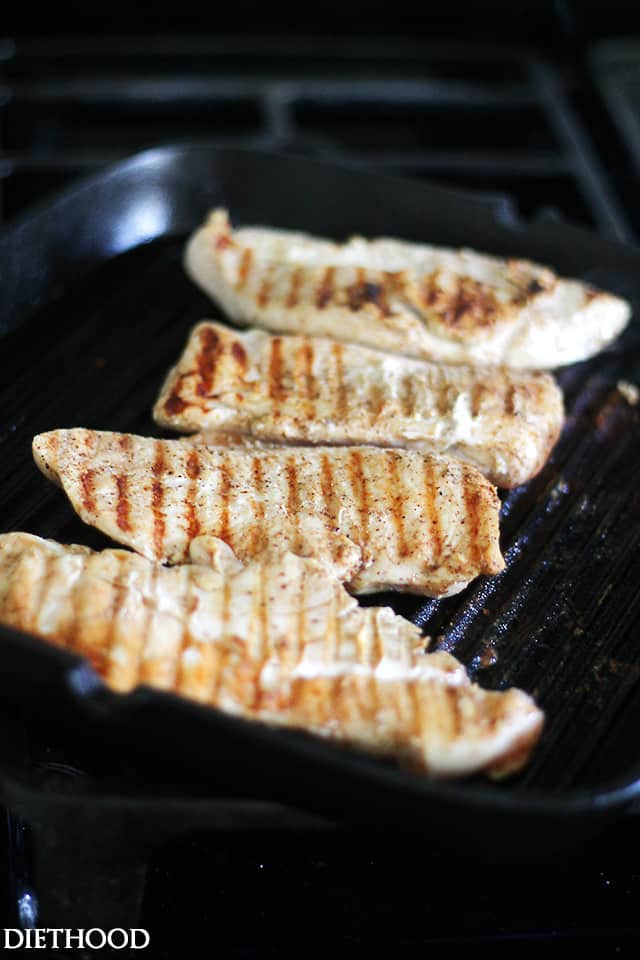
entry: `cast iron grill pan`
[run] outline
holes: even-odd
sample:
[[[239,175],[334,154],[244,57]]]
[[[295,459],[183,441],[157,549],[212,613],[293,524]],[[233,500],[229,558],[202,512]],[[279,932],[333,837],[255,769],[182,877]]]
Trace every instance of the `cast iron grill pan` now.
[[[596,359],[564,369],[558,376],[566,397],[567,425],[549,463],[537,479],[503,496],[501,540],[508,567],[499,577],[478,579],[459,596],[436,602],[394,593],[366,599],[368,603],[387,603],[422,626],[434,649],[451,650],[485,687],[519,686],[533,694],[548,715],[544,736],[528,768],[499,787],[481,780],[441,784],[303,735],[252,725],[157,692],[142,689],[125,698],[109,693],[77,658],[4,630],[0,653],[2,695],[19,703],[30,756],[50,755],[55,723],[84,729],[84,742],[64,748],[90,771],[80,787],[95,799],[132,793],[127,763],[139,773],[138,795],[154,783],[154,804],[191,793],[239,796],[284,801],[315,812],[375,819],[399,811],[424,824],[435,814],[459,826],[474,811],[474,831],[483,821],[515,824],[590,823],[624,807],[637,795],[640,770],[640,646],[635,625],[640,613],[638,541],[640,537],[640,411],[618,391],[619,380],[640,381],[639,325],[634,321],[619,342]],[[236,223],[261,223],[342,238],[354,231],[467,247],[498,254],[529,257],[617,292],[640,305],[640,252],[558,221],[500,222],[499,206],[443,188],[378,176],[298,158],[189,145],[153,150],[106,170],[12,225],[1,238],[0,522],[2,531],[17,530],[100,548],[110,542],[76,519],[63,494],[40,475],[30,456],[32,435],[52,428],[77,426],[161,436],[149,413],[166,371],[177,359],[192,325],[206,317],[223,316],[186,277],[180,264],[185,237],[215,204],[228,206]]]

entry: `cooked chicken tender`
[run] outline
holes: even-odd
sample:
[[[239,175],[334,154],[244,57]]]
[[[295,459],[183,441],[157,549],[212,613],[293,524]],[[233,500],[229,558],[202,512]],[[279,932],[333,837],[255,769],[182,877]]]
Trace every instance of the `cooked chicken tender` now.
[[[255,227],[233,231],[225,210],[214,210],[207,222],[190,237],[184,259],[188,274],[238,323],[307,336],[324,336],[415,357],[449,363],[503,365],[512,367],[548,369],[593,356],[616,337],[628,323],[631,308],[626,301],[576,280],[558,278],[552,270],[528,261],[487,256],[468,249],[454,250],[384,238],[370,241],[356,236],[343,245],[298,233]]]
[[[81,519],[150,559],[172,563],[197,562],[206,557],[210,538],[223,539],[243,565],[273,548],[319,559],[356,594],[393,588],[436,597],[457,593],[479,574],[495,574],[505,566],[499,548],[498,520],[500,503],[494,487],[469,464],[416,452],[365,447],[284,447],[250,450],[189,444],[179,440],[161,440],[74,428],[37,435],[33,444],[35,461],[48,477],[61,485]]]
[[[423,654],[419,630],[387,608],[361,608],[320,563],[285,554],[230,571],[226,545],[220,544],[218,569],[189,565],[168,569],[129,552],[109,549],[97,554],[85,547],[65,546],[20,532],[0,536],[0,622],[85,656],[109,687],[124,692],[142,684],[173,692],[246,719],[300,729],[386,756],[438,776],[462,776],[483,770],[501,776],[525,763],[540,734],[544,717],[528,695],[516,689],[488,693],[470,682],[462,665],[447,653]]]
[[[543,467],[563,424],[563,396],[550,374],[513,371],[506,368],[475,368],[437,365],[321,338],[270,335],[258,329],[242,334],[216,323],[202,322],[192,332],[183,355],[167,377],[154,409],[154,419],[162,426],[182,431],[226,432],[274,442],[325,444],[370,444],[418,449],[435,454],[450,454],[471,463],[498,486],[513,487],[530,479]]]

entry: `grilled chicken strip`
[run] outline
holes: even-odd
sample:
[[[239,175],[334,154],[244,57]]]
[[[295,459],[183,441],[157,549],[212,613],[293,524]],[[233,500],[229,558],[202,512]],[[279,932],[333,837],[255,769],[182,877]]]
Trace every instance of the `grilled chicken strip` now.
[[[452,455],[471,463],[498,486],[513,487],[530,479],[542,468],[560,432],[563,420],[562,394],[550,375],[490,368],[436,365],[324,339],[290,336],[274,336],[256,329],[241,334],[217,323],[203,322],[193,330],[183,355],[167,377],[153,412],[158,424],[182,431],[223,431],[267,440],[299,443],[362,444],[419,449],[431,453]]]
[[[521,368],[551,368],[589,357],[611,342],[627,324],[631,309],[626,301],[577,281],[558,278],[550,269],[527,261],[486,256],[470,250],[453,250],[383,238],[369,241],[357,236],[342,245],[303,234],[256,227],[232,231],[225,210],[216,210],[188,242],[185,257],[186,272],[238,323],[309,336],[326,336],[410,356],[449,363],[506,365]]]
[[[61,485],[81,519],[150,559],[173,563],[206,561],[209,540],[216,537],[226,542],[243,565],[272,548],[318,558],[356,594],[394,588],[437,597],[459,592],[476,575],[498,573],[504,566],[499,547],[498,514],[500,505],[495,489],[470,465],[413,451],[384,450],[373,447],[284,447],[256,450],[198,446],[179,440],[161,440],[81,429],[54,431],[36,436],[33,446],[35,461],[49,478]]]
[[[461,664],[447,653],[422,654],[419,629],[387,608],[361,608],[318,562],[288,555],[252,564],[234,573],[192,565],[168,569],[128,552],[113,549],[95,553],[85,547],[64,546],[23,533],[0,535],[0,621],[85,656],[111,689],[127,692],[140,683],[173,692],[248,719],[302,729],[383,755],[391,755],[440,777],[464,775],[483,770],[499,776],[524,764],[540,733],[544,716],[530,698],[518,689],[488,693],[470,682]]]

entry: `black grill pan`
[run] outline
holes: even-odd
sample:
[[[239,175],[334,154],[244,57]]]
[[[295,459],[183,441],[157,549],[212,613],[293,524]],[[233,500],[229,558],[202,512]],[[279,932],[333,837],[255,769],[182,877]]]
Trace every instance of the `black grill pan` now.
[[[640,796],[640,589],[639,410],[619,391],[618,382],[640,380],[639,326],[634,320],[620,341],[596,359],[567,368],[558,375],[566,394],[567,428],[542,475],[504,496],[501,526],[507,569],[497,578],[478,580],[459,596],[436,602],[396,594],[376,598],[417,621],[432,639],[432,649],[450,649],[486,687],[520,686],[534,695],[547,714],[547,727],[531,764],[522,774],[499,786],[479,779],[456,783],[436,782],[303,735],[250,724],[145,688],[125,697],[110,693],[78,659],[11,631],[0,630],[0,687],[6,736],[0,751],[0,787],[10,808],[36,820],[48,807],[135,810],[149,822],[179,808],[218,818],[221,798],[280,803],[326,817],[376,824],[442,825],[445,843],[489,836],[493,849],[549,849],[605,825]],[[562,222],[544,218],[528,223],[500,219],[501,206],[472,195],[299,158],[184,144],[148,151],[86,180],[7,228],[0,239],[0,527],[104,547],[109,541],[77,520],[63,495],[40,475],[31,459],[31,438],[41,430],[77,426],[160,435],[149,414],[166,370],[177,358],[192,324],[217,311],[184,275],[180,259],[185,237],[215,204],[228,206],[236,223],[261,223],[342,238],[354,231],[471,248],[497,254],[532,258],[626,296],[640,309],[640,252]],[[51,770],[82,771],[80,776],[51,777]]]

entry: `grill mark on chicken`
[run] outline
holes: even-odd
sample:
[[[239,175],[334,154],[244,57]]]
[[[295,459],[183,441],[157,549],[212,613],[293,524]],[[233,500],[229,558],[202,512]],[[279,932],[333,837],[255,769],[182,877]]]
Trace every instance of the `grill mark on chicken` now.
[[[436,484],[434,462],[429,460],[425,462],[424,473],[424,494],[423,501],[425,513],[425,521],[428,526],[433,549],[431,563],[435,566],[440,558],[442,551],[442,536],[438,497],[439,493]]]
[[[244,247],[240,260],[236,285],[236,290],[241,290],[246,286],[253,262],[253,250],[249,247]]]
[[[232,484],[230,467],[226,457],[223,457],[220,466],[220,507],[219,538],[232,547],[232,539],[230,527],[230,493]]]
[[[147,644],[146,638],[152,635],[152,628],[155,616],[155,608],[153,603],[148,603],[146,610],[146,614],[144,627],[142,633],[142,640],[137,653],[137,664],[132,676],[139,676],[141,683],[149,682],[153,683],[155,679],[155,673],[152,662],[149,657],[145,656]],[[151,570],[148,591],[148,595],[154,599],[157,595],[157,587],[159,571],[161,569],[158,565],[153,564]]]
[[[247,671],[249,675],[247,686],[251,696],[247,695],[247,706],[250,711],[256,711],[260,706],[261,676],[268,658],[267,632],[265,619],[263,614],[265,583],[266,574],[264,564],[260,564],[252,595],[252,604],[251,615],[254,625],[255,640],[248,654]]]
[[[331,663],[335,658],[337,635],[339,628],[337,621],[336,610],[336,596],[332,594],[328,613],[325,633],[324,633],[322,654],[323,656],[323,663]]]
[[[152,483],[153,540],[156,557],[160,558],[163,553],[164,540],[166,523],[163,510],[164,492],[163,478],[166,467],[164,456],[164,449],[162,443],[156,443],[155,458],[152,469],[153,478]]]
[[[509,384],[504,403],[504,408],[507,415],[512,417],[516,415],[516,405],[517,389],[514,384]]]
[[[338,521],[339,504],[334,490],[333,475],[331,463],[329,456],[324,454],[321,459],[320,483],[325,512],[332,528],[336,528]]]
[[[440,270],[436,269],[424,277],[421,284],[421,299],[425,307],[429,308],[435,306],[441,293],[439,284],[440,276]]]
[[[344,380],[343,355],[343,348],[341,344],[337,343],[333,343],[331,349],[334,362],[335,376],[335,410],[337,419],[344,419],[347,413],[347,392]]]
[[[369,413],[369,423],[374,427],[381,414],[383,414],[387,400],[383,386],[377,380],[372,379],[369,386],[368,394],[366,403],[366,407]]]
[[[270,652],[269,647],[268,599],[267,578],[267,566],[261,563],[258,576],[259,594],[260,603],[259,610],[260,624],[259,641],[261,652],[260,663],[261,671]]]
[[[92,665],[99,674],[103,673],[105,667],[108,662],[116,640],[118,625],[118,619],[127,597],[126,578],[124,566],[121,562],[111,589],[111,602],[109,615],[107,619],[107,626],[102,639],[101,648],[98,655],[91,655],[93,651],[82,651],[89,658]]]
[[[476,383],[471,390],[471,400],[470,404],[471,414],[473,417],[477,417],[481,411],[483,400],[491,395],[487,386],[488,385],[481,383]]]
[[[405,492],[402,478],[398,469],[398,455],[392,451],[387,451],[386,456],[388,474],[385,493],[392,506],[391,514],[396,533],[396,546],[398,554],[402,559],[411,551],[406,541],[404,522],[404,496]]]
[[[419,694],[419,686],[416,681],[410,680],[406,685],[406,690],[408,695],[409,719],[409,728],[416,737],[420,739],[422,737],[424,724],[422,710],[422,705]]]
[[[316,308],[323,309],[331,302],[333,295],[333,287],[335,271],[335,267],[329,267],[326,268],[316,294]]]
[[[94,513],[96,510],[96,505],[93,494],[93,487],[95,476],[95,472],[92,468],[81,474],[80,479],[82,494],[82,505],[88,513]]]
[[[380,699],[378,689],[379,685],[375,677],[375,669],[380,660],[375,652],[378,648],[378,627],[375,613],[367,611],[367,622],[369,629],[361,632],[360,637],[362,641],[366,637],[368,641],[366,648],[362,653],[362,662],[372,669],[370,675],[366,677],[360,687],[360,701],[369,715],[373,715],[378,708]]]
[[[491,290],[480,282],[467,277],[453,276],[446,277],[445,285],[441,284],[443,277],[441,269],[437,269],[423,280],[421,288],[421,300],[418,304],[425,308],[430,318],[462,336],[478,327],[491,326],[497,318],[497,302]]]
[[[239,340],[235,340],[232,345],[231,349],[231,353],[239,369],[241,377],[246,370],[248,361],[246,352],[243,346]]]
[[[272,290],[272,284],[271,267],[266,267],[264,270],[263,277],[257,297],[258,306],[262,308],[266,307],[270,299]]]
[[[285,466],[285,472],[287,484],[287,513],[292,529],[292,552],[297,553],[300,547],[298,523],[299,519],[300,501],[296,463],[295,458],[291,457],[287,462]]]
[[[461,708],[459,691],[452,687],[445,687],[446,705],[451,726],[450,739],[453,740],[459,736],[463,726],[463,718],[461,714]]]
[[[412,376],[409,375],[402,378],[400,389],[400,400],[402,413],[404,417],[411,418],[415,415],[417,398],[416,396],[415,387]]]
[[[466,525],[466,540],[469,559],[472,564],[476,564],[479,558],[478,549],[479,527],[480,520],[479,515],[479,498],[478,491],[472,487],[464,473],[462,479],[462,485],[466,510],[466,516],[460,521]]]
[[[353,312],[357,312],[369,305],[374,306],[385,318],[393,315],[387,297],[394,285],[394,275],[381,273],[376,274],[377,280],[370,279],[371,274],[367,275],[365,268],[359,267],[356,271],[356,281],[346,288],[347,307]]]
[[[232,644],[229,643],[224,645],[217,660],[217,676],[214,676],[215,686],[213,694],[213,700],[216,701],[218,692],[225,682],[224,674],[228,660],[232,651]],[[221,610],[222,632],[223,636],[228,634],[230,598],[230,582],[228,578],[224,578],[222,586],[222,603]]]
[[[185,577],[183,583],[184,590],[182,598],[182,604],[186,614],[183,621],[182,628],[175,661],[175,670],[174,685],[179,690],[183,690],[186,685],[187,678],[184,666],[184,660],[183,655],[190,645],[193,639],[190,627],[190,616],[193,611],[192,583],[191,578]]]
[[[365,300],[365,272],[364,268],[360,267],[356,269],[356,281],[347,287],[347,305],[352,312],[357,312],[364,306]]]
[[[283,372],[282,339],[276,336],[271,342],[271,350],[268,379],[269,387],[269,394],[275,405],[280,403],[286,398],[286,392],[282,384]],[[278,416],[277,411],[273,415]]]
[[[373,627],[372,662],[375,664],[379,663],[382,659],[384,655],[384,647],[379,624],[377,619],[374,615],[372,618]]]
[[[186,473],[191,482],[188,495],[185,501],[185,517],[187,525],[187,535],[191,541],[199,535],[201,527],[196,504],[198,493],[198,480],[201,469],[200,461],[198,451],[194,448],[189,453],[186,463]]]
[[[300,289],[304,275],[304,271],[301,267],[297,267],[292,271],[290,279],[290,287],[285,302],[285,308],[292,308],[298,305]]]
[[[363,545],[367,543],[369,532],[369,511],[370,507],[366,479],[364,471],[362,454],[357,450],[351,452],[347,463],[356,505],[359,513],[360,523],[362,531],[362,539]]]
[[[304,398],[304,414],[307,420],[311,421],[315,420],[315,406],[314,402],[315,386],[315,378],[313,374],[314,353],[312,341],[305,338],[300,345],[297,353],[295,366],[297,387],[301,397]]]
[[[177,392],[173,392],[164,403],[164,409],[168,417],[177,416],[183,413],[185,409],[189,408],[191,404],[180,397]],[[178,385],[175,390],[179,389]]]
[[[392,286],[391,279],[383,276],[382,281],[378,284],[367,283],[367,299],[376,305],[385,318],[389,317],[393,315],[387,299],[387,293],[391,290]]]
[[[124,532],[131,531],[130,514],[130,505],[128,497],[128,480],[125,474],[116,477],[116,483],[118,494],[116,513],[116,518],[117,526]]]
[[[260,458],[256,457],[252,459],[251,470],[254,492],[253,504],[254,516],[254,521],[251,533],[252,537],[252,542],[251,549],[252,553],[256,554],[264,547],[264,529],[265,509],[263,500],[264,490],[264,484],[263,467]]]
[[[200,341],[200,349],[196,361],[199,378],[196,389],[199,396],[208,396],[212,391],[218,359],[224,348],[216,331],[210,326],[201,327],[199,335]]]

